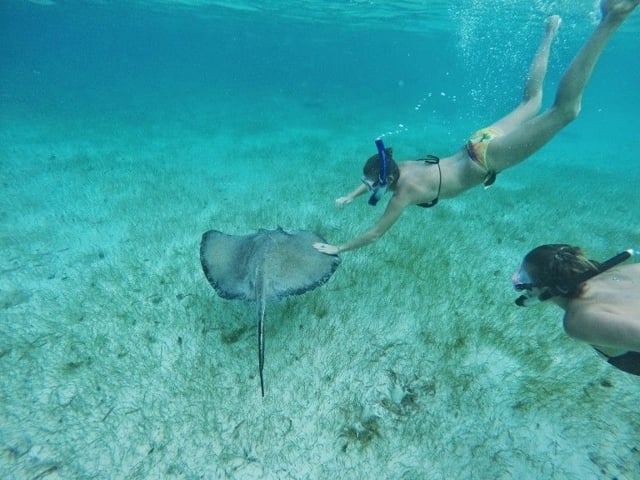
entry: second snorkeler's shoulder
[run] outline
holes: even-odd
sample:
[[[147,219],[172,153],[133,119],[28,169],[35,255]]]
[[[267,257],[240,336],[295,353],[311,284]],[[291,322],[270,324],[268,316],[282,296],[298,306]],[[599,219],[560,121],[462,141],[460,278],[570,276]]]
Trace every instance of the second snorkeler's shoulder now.
[[[585,299],[592,302],[605,303],[615,303],[622,299],[621,297],[630,297],[637,300],[633,302],[638,304],[638,311],[640,316],[640,263],[635,264],[621,265],[613,268],[597,275],[589,280],[585,283],[584,294]],[[625,302],[629,299],[625,298]]]
[[[614,268],[595,277],[586,282],[577,298],[568,299],[564,305],[565,315],[563,320],[564,330],[571,336],[595,344],[606,344],[599,341],[598,335],[592,336],[599,329],[598,325],[615,323],[640,325],[640,264],[633,264]]]

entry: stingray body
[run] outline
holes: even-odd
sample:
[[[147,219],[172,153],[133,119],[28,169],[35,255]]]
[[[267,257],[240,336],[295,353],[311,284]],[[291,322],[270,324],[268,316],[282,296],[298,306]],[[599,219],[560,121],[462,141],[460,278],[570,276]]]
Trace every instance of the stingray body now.
[[[305,231],[286,232],[280,228],[274,230],[260,229],[257,233],[243,236],[229,235],[219,231],[211,230],[203,234],[200,249],[200,257],[203,270],[208,281],[220,296],[227,299],[237,299],[257,302],[258,331],[259,369],[262,396],[264,396],[263,370],[264,366],[264,320],[267,301],[304,293],[326,283],[341,262],[339,257],[318,252],[311,245],[316,242],[325,242],[322,238],[313,232]]]

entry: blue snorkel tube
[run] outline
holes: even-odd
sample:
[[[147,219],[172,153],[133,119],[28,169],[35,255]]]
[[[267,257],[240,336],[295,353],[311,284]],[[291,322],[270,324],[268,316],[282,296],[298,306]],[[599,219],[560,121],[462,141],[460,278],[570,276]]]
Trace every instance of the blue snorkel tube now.
[[[374,189],[372,194],[368,201],[369,205],[375,206],[385,193],[387,188],[388,164],[385,148],[382,138],[376,138],[375,143],[377,148],[380,161],[380,171],[377,185]]]

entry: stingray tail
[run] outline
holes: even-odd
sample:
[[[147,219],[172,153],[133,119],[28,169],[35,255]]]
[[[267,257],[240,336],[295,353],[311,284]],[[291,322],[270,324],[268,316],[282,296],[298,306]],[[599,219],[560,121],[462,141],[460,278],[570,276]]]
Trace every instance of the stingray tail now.
[[[261,391],[262,397],[264,397],[264,382],[263,378],[264,358],[265,343],[264,336],[264,321],[266,306],[266,301],[264,287],[264,277],[261,271],[258,271],[256,277],[256,294],[258,323],[258,355],[259,371]]]

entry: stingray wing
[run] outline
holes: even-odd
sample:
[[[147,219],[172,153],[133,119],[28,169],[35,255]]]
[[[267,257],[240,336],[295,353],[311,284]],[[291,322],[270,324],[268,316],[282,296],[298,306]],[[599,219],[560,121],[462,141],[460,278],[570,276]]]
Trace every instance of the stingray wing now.
[[[264,255],[254,241],[255,235],[236,236],[226,234],[216,230],[211,230],[203,234],[201,242],[200,253],[201,264],[206,278],[218,294],[223,298],[232,299],[255,300],[255,280],[256,270],[259,266],[258,262]]]
[[[262,290],[267,298],[274,297],[280,298],[303,293],[326,283],[340,263],[339,257],[320,253],[312,247],[312,243],[325,241],[318,235],[309,231],[297,231],[288,233],[279,228],[275,230],[260,230],[255,234],[239,236],[226,234],[214,229],[203,234],[200,252],[201,263],[206,277],[212,286],[221,297],[231,299],[256,300],[256,279],[259,271],[263,277],[264,285]]]
[[[322,285],[327,282],[340,263],[340,257],[319,253],[312,245],[317,242],[325,242],[323,238],[311,231],[296,231],[289,233],[279,229],[272,231],[260,230],[259,235],[268,236],[268,245],[264,261],[265,292],[268,297],[275,297],[282,298],[288,296],[301,294]]]

